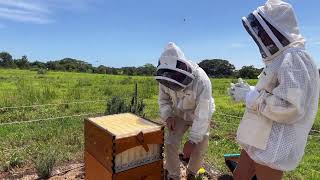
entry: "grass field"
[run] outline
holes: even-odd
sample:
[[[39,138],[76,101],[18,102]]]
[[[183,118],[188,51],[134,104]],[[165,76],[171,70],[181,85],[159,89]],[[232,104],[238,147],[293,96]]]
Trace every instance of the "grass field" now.
[[[40,159],[52,155],[57,165],[75,160],[81,160],[83,156],[83,114],[105,113],[107,99],[113,96],[118,96],[130,98],[134,91],[134,84],[138,82],[138,97],[143,99],[146,104],[146,117],[153,119],[159,119],[157,99],[158,87],[156,81],[151,77],[135,77],[89,74],[75,73],[50,72],[44,75],[39,75],[34,71],[10,70],[0,69],[0,108],[0,123],[0,167],[0,171],[5,171],[10,168],[26,166],[36,166]],[[227,95],[226,90],[232,79],[212,79],[214,97],[216,102],[217,112],[213,117],[214,125],[211,131],[209,148],[206,158],[206,162],[223,172],[227,172],[224,165],[223,153],[239,153],[239,147],[235,141],[235,133],[244,109],[243,104],[233,103]],[[314,132],[309,138],[306,154],[298,169],[285,175],[286,179],[320,179],[320,133]],[[22,124],[2,124],[19,121],[41,120],[50,118],[49,120]],[[318,115],[313,129],[320,132],[320,115]],[[254,85],[255,80],[248,81]]]

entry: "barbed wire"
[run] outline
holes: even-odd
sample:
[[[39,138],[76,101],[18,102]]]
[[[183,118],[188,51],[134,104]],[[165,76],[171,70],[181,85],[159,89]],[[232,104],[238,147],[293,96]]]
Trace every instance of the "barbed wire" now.
[[[0,110],[11,109],[16,109],[33,108],[39,107],[54,106],[64,105],[75,104],[80,104],[91,103],[102,102],[106,102],[109,100],[107,99],[103,100],[92,100],[82,101],[78,101],[62,103],[57,103],[41,104],[30,105],[14,106],[0,107]],[[126,100],[130,100],[133,98],[131,97],[121,97],[122,99]]]
[[[311,137],[320,138],[320,136],[310,135],[307,136]]]
[[[78,101],[65,103],[47,104],[27,105],[23,106],[19,106],[13,107],[15,106],[7,107],[1,107],[0,110],[8,109],[12,109],[31,108],[39,107],[54,106],[64,105],[75,104],[96,103],[99,102],[105,102],[108,100],[92,100],[90,101]],[[85,116],[90,115],[101,114],[103,113],[87,113],[89,114],[85,114],[75,115],[65,116],[49,118],[39,119],[24,121],[17,121],[5,123],[0,123],[0,126],[11,125],[16,124],[29,123],[43,121],[51,120],[68,118]],[[214,115],[215,115],[232,118],[241,119],[243,118],[240,116],[233,115],[219,112],[215,112]],[[215,121],[215,123],[229,125],[235,125],[234,123],[218,121]],[[311,130],[311,132],[320,133],[320,131],[315,130]],[[313,137],[319,138],[320,136],[310,135],[308,136]],[[125,99],[127,99],[126,96]]]
[[[316,130],[313,130],[312,128],[311,132],[318,133],[320,134],[320,131]]]
[[[78,101],[63,103],[58,103],[44,104],[28,105],[16,106],[0,107],[0,110],[11,109],[16,109],[33,108],[39,107],[54,106],[64,105],[75,104],[81,104],[90,103],[103,102],[107,102],[107,100],[91,100],[89,101]]]
[[[316,173],[320,174],[320,171],[315,170],[313,169],[309,169],[312,171]]]
[[[224,121],[215,121],[213,122],[219,124],[217,125],[221,124],[228,125],[232,125],[232,127],[237,128],[237,125],[234,123],[232,123]],[[242,119],[242,117],[231,115],[226,114],[222,113],[219,113],[215,112],[216,114],[221,115],[228,117],[232,117]],[[320,138],[320,136],[315,135],[311,134],[308,135],[309,137]],[[318,132],[320,131],[314,130],[309,131],[312,132]]]
[[[217,112],[215,112],[214,115],[219,115],[229,117],[240,119],[242,119],[242,117],[228,114]]]
[[[105,113],[86,113],[88,114],[83,114],[71,115],[58,117],[44,118],[31,120],[25,121],[17,121],[5,123],[0,123],[0,126],[4,126],[18,124],[25,124],[37,122],[53,120],[62,119],[77,117],[87,116],[100,115]]]

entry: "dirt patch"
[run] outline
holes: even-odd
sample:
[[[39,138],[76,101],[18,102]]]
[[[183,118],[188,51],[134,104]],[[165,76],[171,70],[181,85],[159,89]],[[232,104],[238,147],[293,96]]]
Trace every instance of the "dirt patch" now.
[[[54,168],[52,177],[48,179],[50,179],[54,180],[67,179],[71,180],[72,179],[84,179],[84,164],[80,162],[74,162],[72,163],[67,164],[59,166],[58,166]],[[34,168],[19,168],[11,170],[8,172],[0,172],[0,179],[6,179],[11,180],[15,179],[26,180],[32,180],[39,179]]]
[[[51,180],[69,180],[80,179],[84,179],[85,174],[84,169],[84,163],[82,162],[75,162],[69,164],[58,166],[54,168],[52,177],[48,178]],[[34,169],[30,168],[20,168],[18,169],[12,170],[8,172],[0,172],[0,179],[13,180],[13,179],[28,180],[34,180],[38,179],[38,177]],[[206,170],[206,172],[203,178],[203,180],[213,179],[217,179],[220,173],[212,167],[207,164],[203,164],[203,166]],[[182,174],[182,179],[180,180],[186,180],[186,168],[185,166],[182,162],[180,166]]]

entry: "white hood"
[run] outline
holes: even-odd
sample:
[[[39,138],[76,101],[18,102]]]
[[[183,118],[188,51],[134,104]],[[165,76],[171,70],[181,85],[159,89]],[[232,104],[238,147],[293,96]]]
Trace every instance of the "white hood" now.
[[[297,47],[304,48],[305,40],[300,33],[298,25],[294,11],[291,5],[281,0],[268,0],[264,6],[259,7],[252,13],[247,17],[242,18],[244,26],[245,26],[248,32],[253,38],[259,47],[262,57],[264,61],[268,61],[272,60],[279,55],[285,50],[291,47]]]
[[[293,8],[290,4],[285,2],[281,0],[268,0],[266,4],[265,5],[258,8],[258,10],[265,19],[270,22],[273,26],[286,35],[292,43],[296,43],[298,42],[303,44],[304,45],[305,40],[301,34],[298,25],[297,19]]]
[[[180,48],[174,43],[170,42],[167,46],[164,51],[161,55],[159,61],[157,69],[157,74],[155,78],[157,80],[161,83],[168,86],[167,82],[168,83],[172,84],[173,83],[183,88],[187,87],[192,81],[195,77],[194,76],[195,67],[191,61],[187,60],[184,54]]]

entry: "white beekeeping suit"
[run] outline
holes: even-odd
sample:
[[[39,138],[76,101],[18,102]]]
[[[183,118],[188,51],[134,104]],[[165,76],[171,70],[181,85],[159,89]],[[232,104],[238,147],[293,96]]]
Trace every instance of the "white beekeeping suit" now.
[[[159,83],[159,97],[160,115],[162,120],[165,121],[170,117],[174,117],[178,120],[176,122],[177,130],[169,135],[166,140],[167,152],[166,168],[173,177],[172,178],[178,178],[180,172],[178,154],[180,144],[184,133],[190,125],[191,128],[189,136],[189,140],[196,144],[199,152],[190,158],[189,170],[196,174],[201,165],[201,161],[203,157],[203,153],[206,149],[209,132],[209,126],[212,115],[214,111],[214,101],[212,97],[212,92],[211,81],[203,70],[196,64],[186,59],[183,52],[173,43],[169,43],[167,47],[160,57],[157,69],[157,74],[155,78]]]
[[[304,150],[307,142],[308,134],[312,127],[318,110],[319,86],[319,73],[315,63],[305,50],[305,41],[300,33],[293,9],[290,4],[279,0],[269,0],[264,6],[260,7],[248,16],[243,18],[243,24],[258,46],[264,62],[266,66],[260,76],[257,84],[254,89],[248,94],[246,111],[238,129],[237,135],[237,139],[247,153],[255,162],[277,170],[286,171],[294,170],[298,165],[304,154]]]

